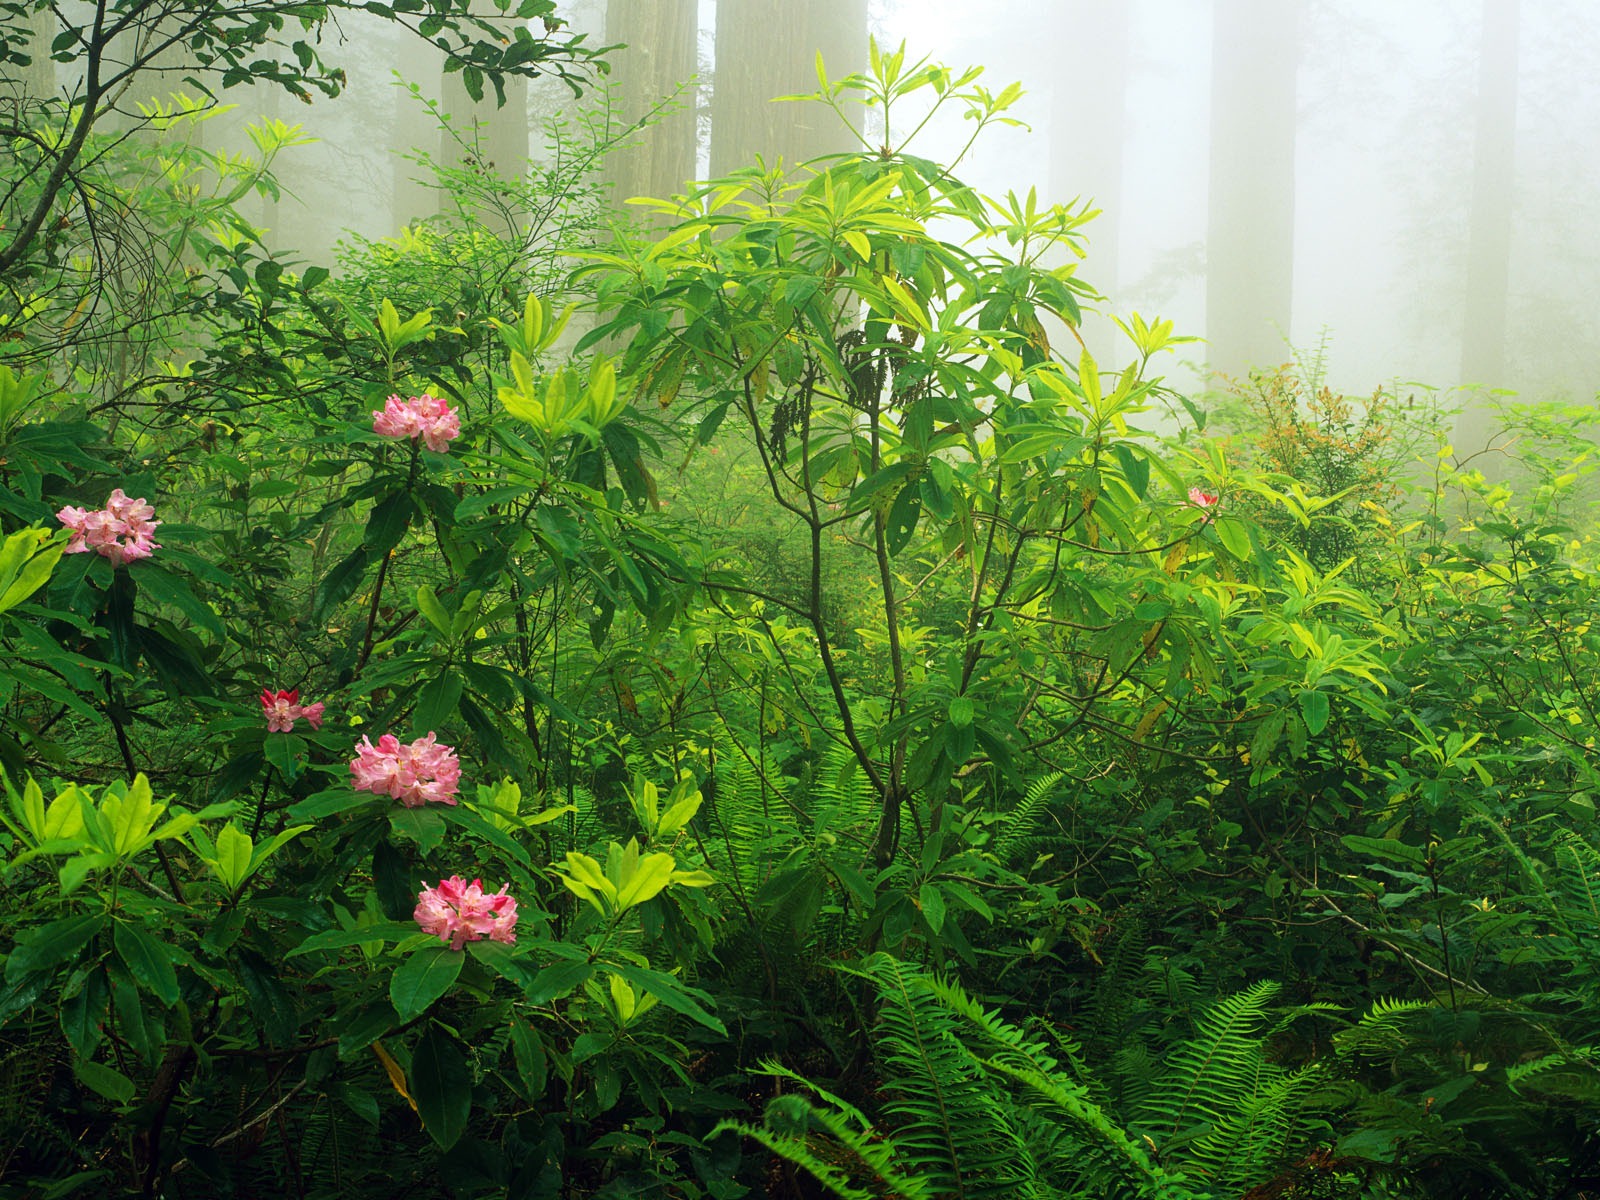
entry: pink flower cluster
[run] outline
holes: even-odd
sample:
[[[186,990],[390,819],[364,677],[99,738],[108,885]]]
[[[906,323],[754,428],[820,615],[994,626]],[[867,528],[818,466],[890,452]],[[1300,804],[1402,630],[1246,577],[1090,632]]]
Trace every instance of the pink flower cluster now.
[[[1203,525],[1212,519],[1213,511],[1219,502],[1220,497],[1206,492],[1198,487],[1191,487],[1188,492],[1188,500],[1190,505],[1199,509],[1204,513]]]
[[[461,434],[459,415],[445,400],[426,394],[408,399],[393,394],[387,398],[384,409],[373,411],[373,431],[382,436],[400,439],[421,437],[429,450],[440,453],[447,452],[450,442]]]
[[[514,943],[517,919],[517,903],[506,891],[483,893],[481,880],[475,879],[468,885],[460,876],[453,876],[430,888],[425,888],[419,893],[414,918],[423,931],[437,936],[453,950],[461,950],[465,942],[481,940],[486,936],[497,942]]]
[[[279,690],[263,689],[260,699],[267,722],[268,732],[291,732],[297,720],[304,718],[313,730],[320,729],[325,705],[321,702],[302,706],[298,702],[299,690]]]
[[[120,488],[113,490],[104,509],[86,510],[72,506],[64,507],[56,514],[57,518],[72,534],[64,553],[73,554],[95,551],[119,566],[150,556],[160,546],[152,541],[152,534],[161,522],[152,520],[154,510],[143,498],[129,499]]]
[[[435,733],[431,733],[405,746],[390,734],[383,734],[375,747],[366,736],[357,747],[357,757],[349,763],[354,787],[359,791],[368,791],[400,800],[405,807],[418,807],[430,801],[454,805],[461,772],[459,762],[452,748],[437,743]]]

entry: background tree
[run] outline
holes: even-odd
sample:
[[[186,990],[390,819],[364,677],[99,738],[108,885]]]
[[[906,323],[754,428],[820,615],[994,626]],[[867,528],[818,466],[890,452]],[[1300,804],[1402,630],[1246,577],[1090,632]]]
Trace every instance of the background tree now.
[[[1117,294],[1125,145],[1128,139],[1127,98],[1131,45],[1129,5],[1096,3],[1091,0],[1072,0],[1051,10],[1051,28],[1043,49],[1052,54],[1062,45],[1082,46],[1090,51],[1079,56],[1070,75],[1058,71],[1041,74],[1054,80],[1050,111],[1050,199],[1063,201],[1078,195],[1090,200],[1101,213],[1090,228],[1097,287],[1114,299]]]
[[[1510,274],[1518,96],[1520,0],[1485,0],[1483,6],[1470,213],[1467,282],[1464,301],[1461,377],[1464,383],[1493,387],[1505,384],[1507,300]]]
[[[622,46],[612,54],[616,66],[611,94],[616,116],[625,125],[644,119],[697,73],[698,3],[694,0],[615,0],[606,7],[606,43]],[[697,141],[696,115],[693,91],[678,93],[672,111],[666,112],[638,136],[635,144],[620,147],[608,158],[607,175],[619,204],[634,195],[667,196],[681,189],[695,173]]]
[[[867,57],[867,17],[865,0],[819,0],[802,6],[777,0],[721,0],[717,6],[716,61],[712,108],[711,172],[720,175],[750,164],[758,154],[771,164],[780,155],[790,164],[849,149],[848,132],[820,106],[770,103],[774,96],[812,92],[816,88],[815,59],[820,50],[833,79],[862,69]]]
[[[147,73],[181,71],[184,83],[211,94],[247,83],[270,83],[309,103],[313,92],[335,97],[345,82],[343,69],[322,60],[323,35],[330,23],[359,12],[395,22],[443,52],[446,72],[460,71],[463,88],[476,99],[488,83],[503,104],[507,78],[554,71],[575,84],[590,54],[577,38],[558,38],[553,0],[523,0],[513,13],[505,0],[494,17],[473,14],[469,6],[446,0],[396,7],[342,0],[312,8],[279,0],[220,5],[195,0],[154,5],[133,0],[107,0],[69,9],[40,0],[0,4],[0,67],[27,67],[46,50],[36,19],[47,11],[56,15],[49,48],[56,63],[78,73],[71,94],[75,114],[61,139],[22,135],[20,153],[33,158],[27,173],[32,187],[11,190],[0,207],[0,218],[8,235],[0,245],[0,278],[22,264],[62,203],[83,205],[76,172],[94,127],[113,113],[130,114],[122,105],[135,81]],[[546,35],[535,39],[528,21],[543,17]],[[171,53],[184,46],[186,59],[182,67],[171,66]]]
[[[1296,96],[1300,0],[1216,0],[1212,68],[1211,157],[1207,251],[1206,325],[1211,367],[1226,374],[1281,360],[1286,354],[1281,340],[1289,333],[1293,282]]]

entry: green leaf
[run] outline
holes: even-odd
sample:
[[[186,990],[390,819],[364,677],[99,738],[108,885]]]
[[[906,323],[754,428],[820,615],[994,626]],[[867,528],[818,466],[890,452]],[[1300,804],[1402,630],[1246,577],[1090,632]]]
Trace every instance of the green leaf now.
[[[920,484],[907,484],[899,492],[888,513],[886,527],[886,543],[888,552],[891,556],[898,555],[910,541],[921,514],[922,500]]]
[[[674,976],[650,969],[629,964],[608,964],[606,969],[618,975],[637,988],[655,997],[661,1004],[694,1020],[722,1036],[727,1036],[726,1028],[720,1020],[709,1012],[707,1006],[714,1006],[714,1000],[705,992],[688,986]]]
[[[444,835],[444,819],[437,810],[424,807],[408,808],[401,807],[391,812],[389,819],[391,829],[396,836],[414,841],[423,854],[427,854],[442,842]]]
[[[371,793],[355,791],[346,784],[315,793],[287,809],[288,818],[298,821],[315,821],[354,808],[375,803],[375,797]]]
[[[918,902],[923,916],[933,933],[937,936],[941,931],[945,922],[946,909],[945,900],[937,884],[925,883],[918,890]]]
[[[1239,521],[1226,517],[1215,519],[1214,526],[1218,537],[1228,552],[1241,562],[1249,562],[1252,557],[1252,546],[1247,528]]]
[[[586,961],[566,961],[551,964],[540,970],[526,990],[526,1000],[535,1005],[542,1005],[568,995],[593,974],[594,965]]]
[[[480,940],[466,944],[465,949],[468,955],[521,989],[533,981],[533,973],[522,960],[515,957],[516,952],[511,945],[491,940]]]
[[[1120,442],[1112,444],[1112,449],[1121,466],[1124,477],[1137,498],[1143,499],[1147,492],[1150,473],[1150,462],[1130,446]]]
[[[412,720],[413,730],[419,736],[442,729],[456,715],[463,688],[463,682],[460,675],[450,670],[446,670],[423,686],[418,694]]]
[[[0,547],[0,612],[4,612],[27,600],[49,578],[65,549],[65,543],[51,544],[52,532],[44,528],[29,528],[10,535]]]
[[[379,1039],[387,1036],[395,1022],[392,1007],[379,1003],[359,1010],[338,1028],[338,1055],[341,1060],[347,1060]]]
[[[472,1076],[465,1057],[455,1039],[440,1026],[432,1025],[414,1048],[409,1076],[410,1089],[425,1128],[442,1150],[453,1146],[465,1129],[471,1106]]]
[[[344,559],[329,571],[318,586],[313,607],[313,620],[321,621],[329,611],[349,598],[359,586],[369,559],[367,548],[363,545],[357,547]]]
[[[78,1080],[95,1092],[119,1104],[130,1102],[135,1094],[135,1086],[132,1080],[114,1069],[89,1060],[74,1059],[73,1071]]]
[[[453,985],[461,971],[465,958],[463,952],[451,950],[441,942],[423,947],[409,955],[394,972],[390,984],[390,999],[401,1021],[408,1021],[424,1012]]]
[[[215,845],[215,856],[212,862],[213,868],[220,881],[231,892],[237,891],[244,881],[249,870],[253,846],[251,837],[239,829],[230,821],[219,831]]]
[[[139,576],[140,587],[151,600],[174,607],[192,622],[220,641],[226,638],[224,626],[214,610],[194,594],[188,582],[158,566],[152,565],[141,565]]]
[[[1409,865],[1421,865],[1425,860],[1425,853],[1421,848],[1395,839],[1346,835],[1340,839],[1347,849],[1372,857]]]
[[[328,930],[310,936],[293,949],[286,952],[285,958],[319,951],[345,948],[371,942],[380,943],[401,941],[418,933],[419,929],[414,923],[392,922],[382,922],[349,930]]]
[[[511,1042],[514,1060],[518,1076],[523,1085],[523,1097],[531,1102],[541,1098],[546,1088],[548,1079],[548,1058],[542,1040],[536,1031],[524,1021],[513,1018],[511,1029]]]
[[[404,536],[415,510],[415,504],[409,492],[398,491],[377,502],[372,509],[363,534],[363,545],[375,557],[380,558],[394,548]]]
[[[306,741],[301,737],[291,733],[269,733],[264,738],[262,743],[263,755],[267,762],[279,771],[286,783],[292,783],[299,777],[301,757],[306,752]]]
[[[971,726],[974,716],[974,706],[972,700],[965,696],[958,696],[950,702],[948,713],[950,723],[957,727]]]
[[[71,958],[100,931],[106,918],[101,914],[88,914],[63,918],[39,928],[27,942],[12,951],[5,965],[6,980],[14,980],[28,972],[52,968]]]
[[[117,922],[113,929],[113,941],[117,953],[135,980],[169,1008],[179,1000],[178,983],[168,948],[144,930],[128,922]]]
[[[672,856],[665,853],[649,853],[640,857],[626,877],[618,880],[617,907],[621,909],[644,903],[658,895],[669,883],[676,865]]]
[[[1308,731],[1311,736],[1318,736],[1327,728],[1330,716],[1330,702],[1327,692],[1315,690],[1302,690],[1298,697],[1300,709]]]
[[[852,510],[859,509],[863,502],[872,496],[902,481],[911,471],[914,464],[908,460],[902,460],[880,470],[858,484],[852,491],[848,500],[848,505]]]
[[[526,848],[503,830],[486,820],[476,811],[463,805],[443,806],[434,810],[448,823],[467,830],[491,843],[524,866],[531,866],[532,860]],[[569,811],[564,805],[560,812]]]
[[[447,640],[451,637],[451,619],[432,588],[425,584],[419,587],[415,597],[418,610],[441,637]],[[461,516],[459,507],[456,515]]]

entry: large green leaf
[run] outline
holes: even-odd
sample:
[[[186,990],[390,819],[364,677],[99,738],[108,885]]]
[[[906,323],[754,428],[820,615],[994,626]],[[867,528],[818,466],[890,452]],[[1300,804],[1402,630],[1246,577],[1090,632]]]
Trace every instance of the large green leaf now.
[[[461,951],[453,951],[440,942],[417,949],[395,970],[390,983],[391,1001],[401,1021],[408,1021],[422,1013],[450,988],[460,974],[465,957]]]
[[[440,1147],[446,1149],[454,1145],[464,1131],[471,1108],[472,1076],[465,1057],[455,1039],[441,1027],[434,1025],[425,1033],[413,1052],[410,1073],[410,1089],[425,1129]]]
[[[29,528],[10,535],[0,547],[0,612],[4,612],[27,600],[50,576],[65,548],[65,543],[51,544],[52,532],[44,528]]]
[[[28,941],[13,950],[6,962],[5,973],[6,980],[13,980],[29,972],[54,967],[71,958],[100,931],[106,918],[101,914],[86,914],[59,919],[38,929]]]
[[[144,930],[129,922],[119,921],[113,928],[113,941],[118,955],[139,985],[170,1007],[179,1000],[178,982],[168,947]]]
[[[126,1103],[132,1100],[136,1090],[133,1080],[112,1068],[89,1060],[76,1059],[73,1064],[73,1071],[78,1080],[95,1092],[117,1103]]]
[[[657,971],[629,964],[606,964],[606,969],[621,977],[634,986],[656,998],[660,1003],[694,1020],[722,1036],[728,1032],[722,1022],[708,1010],[707,1006],[715,1003],[707,993],[689,986],[673,976]]]

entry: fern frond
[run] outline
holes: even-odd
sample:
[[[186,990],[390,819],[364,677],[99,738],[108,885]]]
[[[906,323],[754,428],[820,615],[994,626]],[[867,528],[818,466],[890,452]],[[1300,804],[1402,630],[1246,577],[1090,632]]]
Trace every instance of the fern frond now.
[[[992,1070],[1015,1081],[1039,1095],[1050,1107],[1096,1139],[1093,1147],[1073,1146],[1075,1152],[1093,1159],[1101,1180],[1094,1195],[1098,1198],[1129,1195],[1145,1200],[1209,1200],[1210,1192],[1195,1190],[1181,1174],[1170,1172],[1156,1165],[1142,1146],[1088,1099],[1085,1091],[1058,1076],[1048,1075],[995,1058],[985,1063]],[[1084,1162],[1071,1162],[1073,1170],[1083,1174]]]
[[[1198,1019],[1194,1036],[1180,1043],[1167,1059],[1167,1069],[1141,1106],[1140,1123],[1165,1134],[1166,1138],[1188,1140],[1194,1127],[1209,1128],[1231,1114],[1241,1099],[1254,1096],[1260,1086],[1264,1062],[1259,1035],[1268,1007],[1279,991],[1278,983],[1264,980],[1239,993],[1218,1000]]]
[[[1589,1101],[1600,1099],[1600,1066],[1595,1063],[1595,1050],[1584,1048],[1570,1052],[1556,1052],[1510,1066],[1506,1071],[1506,1083],[1515,1091]]]
[[[1352,1027],[1335,1034],[1333,1040],[1336,1051],[1343,1057],[1358,1055],[1381,1057],[1403,1050],[1413,1040],[1405,1028],[1410,1017],[1437,1007],[1432,1001],[1425,1000],[1379,997]]]
[[[713,1138],[724,1132],[734,1132],[758,1142],[772,1153],[806,1170],[834,1195],[844,1200],[884,1200],[885,1196],[902,1200],[935,1200],[936,1194],[924,1181],[901,1174],[893,1164],[893,1151],[887,1146],[854,1129],[841,1117],[813,1106],[812,1120],[855,1156],[856,1164],[868,1170],[879,1187],[867,1190],[853,1184],[853,1171],[821,1157],[821,1153],[809,1140],[737,1121],[725,1120],[712,1129]]]
[[[1058,771],[1049,773],[1033,781],[1026,790],[1022,798],[1010,811],[995,836],[991,849],[994,859],[1003,864],[1007,863],[1023,839],[1030,836],[1064,774]]]
[[[1600,850],[1576,834],[1570,834],[1557,847],[1555,853],[1556,864],[1553,897],[1559,899],[1557,918],[1571,936],[1589,939],[1600,933]]]
[[[1321,1073],[1312,1068],[1296,1072],[1268,1071],[1257,1091],[1187,1148],[1186,1159],[1213,1181],[1224,1195],[1239,1194],[1256,1186],[1270,1176],[1275,1165],[1287,1157],[1294,1138],[1303,1131],[1297,1118],[1304,1097]]]
[[[964,1046],[958,1017],[929,989],[927,977],[888,955],[879,952],[866,959],[858,973],[871,980],[879,994],[877,1051],[890,1097],[883,1111],[894,1127],[894,1139],[909,1164],[927,1177],[937,1190],[962,1200],[1016,1200],[1035,1195],[1035,1165],[1024,1140],[995,1097],[981,1064]]]

